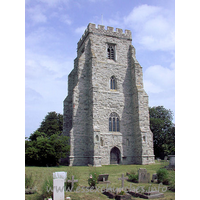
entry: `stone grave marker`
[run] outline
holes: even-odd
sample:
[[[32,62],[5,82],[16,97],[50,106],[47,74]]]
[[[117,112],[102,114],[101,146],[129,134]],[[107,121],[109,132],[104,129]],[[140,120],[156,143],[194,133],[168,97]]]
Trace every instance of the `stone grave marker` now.
[[[109,180],[108,182],[108,178],[109,174],[101,174],[98,176],[98,180],[97,180],[99,184],[106,184],[111,182]]]
[[[171,168],[175,168],[175,155],[169,155],[169,165]]]
[[[143,168],[140,168],[138,171],[138,183],[146,183],[150,182],[150,175],[151,174],[147,173],[147,170]]]
[[[72,180],[70,180],[66,181],[72,184],[71,186],[71,190],[73,190],[74,184],[76,182],[78,182],[78,180],[75,180],[73,174],[72,176]]]
[[[64,200],[64,182],[66,182],[67,176],[67,172],[54,172],[53,175],[53,199],[56,200]]]
[[[118,178],[119,181],[120,179],[122,183],[121,184],[121,188],[125,187],[124,186],[124,180],[125,180],[129,179],[123,176],[125,175],[123,173],[121,178]]]
[[[64,200],[64,179],[53,179],[53,199],[56,200]]]
[[[53,179],[64,179],[64,182],[66,182],[67,176],[67,172],[61,171],[63,172],[54,172],[53,175]]]

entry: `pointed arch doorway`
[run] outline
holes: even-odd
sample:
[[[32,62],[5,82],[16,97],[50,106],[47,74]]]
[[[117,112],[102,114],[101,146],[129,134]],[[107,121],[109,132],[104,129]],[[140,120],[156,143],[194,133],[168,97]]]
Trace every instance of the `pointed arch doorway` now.
[[[120,151],[117,147],[113,147],[110,152],[110,164],[119,164],[120,162]]]

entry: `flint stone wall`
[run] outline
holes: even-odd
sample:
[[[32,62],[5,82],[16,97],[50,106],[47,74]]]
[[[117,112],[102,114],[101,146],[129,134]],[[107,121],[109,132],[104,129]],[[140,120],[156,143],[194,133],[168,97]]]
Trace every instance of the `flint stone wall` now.
[[[84,165],[91,164],[97,166],[106,165],[110,164],[110,152],[113,147],[117,147],[120,151],[120,164],[145,164],[154,163],[153,140],[153,135],[149,128],[148,96],[143,88],[143,76],[142,69],[135,57],[135,50],[132,45],[131,32],[126,30],[124,34],[120,28],[115,31],[112,27],[108,27],[106,31],[104,27],[99,25],[97,29],[95,24],[89,24],[84,34],[78,43],[77,53],[77,57],[74,62],[74,68],[68,77],[68,95],[64,101],[64,111],[63,134],[70,136],[70,158],[69,156],[70,165]],[[120,132],[109,132],[109,117],[112,112],[118,113],[120,120]],[[115,44],[115,61],[107,58],[107,44]],[[110,78],[114,75],[117,81],[117,90],[110,90]]]

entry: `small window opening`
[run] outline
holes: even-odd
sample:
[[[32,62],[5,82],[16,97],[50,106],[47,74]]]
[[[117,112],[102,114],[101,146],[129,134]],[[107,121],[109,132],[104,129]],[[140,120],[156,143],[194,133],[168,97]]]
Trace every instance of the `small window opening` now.
[[[128,147],[130,145],[129,140],[130,139],[127,139],[126,144]]]
[[[115,76],[112,76],[110,79],[110,89],[116,90],[117,89],[117,85]]]
[[[120,121],[119,116],[115,113],[111,113],[110,117],[109,118],[109,131],[112,132],[120,132]]]
[[[100,141],[102,147],[104,144],[103,145],[104,141],[103,143],[103,138],[101,136]]]
[[[115,60],[115,46],[114,45],[108,44],[107,53],[107,58],[110,59]]]

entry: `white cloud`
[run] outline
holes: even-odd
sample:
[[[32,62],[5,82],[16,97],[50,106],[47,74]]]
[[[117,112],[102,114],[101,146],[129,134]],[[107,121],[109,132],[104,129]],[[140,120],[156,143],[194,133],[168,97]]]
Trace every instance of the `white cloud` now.
[[[125,23],[127,27],[129,27],[134,30],[133,35],[133,40],[135,43],[139,43],[142,47],[148,50],[154,51],[156,50],[169,51],[174,50],[175,38],[175,30],[173,13],[170,11],[163,8],[154,6],[150,6],[145,4],[134,8],[131,12],[131,13],[124,17],[124,23]]]
[[[159,65],[155,65],[146,69],[144,73],[144,82],[145,90],[150,93],[157,93],[166,91],[170,90],[174,90],[175,84],[175,73],[174,69],[165,68],[165,67]]]
[[[82,26],[80,27],[79,27],[75,29],[75,33],[79,34],[83,34],[85,30],[87,27],[88,26]]]
[[[44,13],[45,11],[41,6],[37,5],[34,7],[33,7],[26,9],[26,11],[28,15],[33,22],[35,24],[39,23],[43,23],[47,22],[47,18],[45,14]]]
[[[134,24],[139,22],[143,22],[147,20],[148,18],[153,16],[153,17],[162,9],[159,7],[153,6],[149,6],[145,4],[146,5],[142,5],[134,8],[128,16],[124,17],[124,22],[127,24]]]
[[[62,15],[60,18],[61,21],[68,25],[71,25],[72,23],[72,22],[69,17],[68,15]]]
[[[39,103],[43,97],[42,96],[40,93],[33,89],[28,87],[26,87],[25,90],[26,100],[26,104],[32,103],[30,104]]]
[[[66,74],[68,74],[73,67],[73,60],[72,58],[64,59],[55,55],[54,57],[53,57],[49,55],[44,55],[37,53],[32,52],[31,50],[27,50],[26,57],[26,62],[25,60],[26,68],[25,72],[26,74],[26,79],[27,81],[31,80],[38,81],[36,80],[43,81],[52,81],[57,78],[59,78],[65,75]]]
[[[156,106],[161,105],[168,109],[171,109],[175,115],[175,72],[174,68],[167,68],[160,65],[155,65],[146,69],[144,73],[144,88],[147,93],[149,96],[149,106]],[[173,65],[173,64],[174,63],[170,64]]]
[[[62,3],[66,5],[68,4],[69,0],[36,0],[38,1],[46,4],[50,7],[53,7]]]

